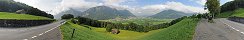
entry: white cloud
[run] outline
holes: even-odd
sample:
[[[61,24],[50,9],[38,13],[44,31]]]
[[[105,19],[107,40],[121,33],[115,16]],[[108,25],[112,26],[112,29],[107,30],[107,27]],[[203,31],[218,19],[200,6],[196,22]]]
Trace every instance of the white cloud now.
[[[70,8],[79,9],[80,11],[84,11],[92,7],[104,5],[107,6],[121,10],[127,9],[128,10],[136,15],[152,15],[156,13],[160,12],[164,10],[171,9],[175,10],[190,13],[188,12],[192,13],[195,12],[202,13],[204,12],[203,8],[196,7],[185,5],[179,2],[168,2],[161,4],[150,5],[142,6],[132,6],[120,4],[123,3],[135,2],[135,0],[14,0],[16,1],[25,3],[32,6],[40,9],[45,11],[49,11],[52,10],[51,12],[47,12],[53,15],[55,15],[61,12],[69,9]]]
[[[44,11],[49,11],[53,9],[58,5],[59,5],[59,4],[61,0],[15,0],[13,1],[21,2],[34,7]]]
[[[52,11],[51,14],[55,15],[61,12],[69,9],[70,8],[78,9],[82,11],[87,10],[89,8],[101,5],[104,5],[102,3],[92,2],[88,2],[84,0],[71,0],[73,1],[69,0],[62,0],[60,4],[61,5],[56,6]]]
[[[161,11],[170,9],[183,12],[188,13],[205,13],[206,12],[203,8],[190,6],[182,4],[183,3],[177,2],[172,2],[174,1],[170,2],[167,2],[163,4],[149,5],[139,8],[137,8],[131,11],[134,13],[139,15],[142,14],[151,15],[161,12]]]

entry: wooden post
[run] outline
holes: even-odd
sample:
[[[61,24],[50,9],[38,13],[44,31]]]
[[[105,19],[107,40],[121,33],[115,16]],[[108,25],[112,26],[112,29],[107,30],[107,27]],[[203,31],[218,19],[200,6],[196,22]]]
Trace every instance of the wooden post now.
[[[71,36],[71,40],[73,39],[73,35],[74,35],[75,30],[74,28]]]

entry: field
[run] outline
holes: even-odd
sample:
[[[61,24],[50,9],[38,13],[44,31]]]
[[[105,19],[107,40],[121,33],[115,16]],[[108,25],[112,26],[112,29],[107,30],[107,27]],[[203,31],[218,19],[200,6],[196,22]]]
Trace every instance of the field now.
[[[72,32],[73,29],[77,29],[76,30],[74,34],[76,36],[73,36],[73,40],[113,40],[113,38],[108,35],[99,33],[91,30],[90,29],[83,26],[82,26],[75,24],[74,24],[69,21],[69,22],[66,23],[60,27],[61,31],[62,31],[63,39],[64,40],[71,40]]]
[[[156,30],[151,31],[146,33],[142,32],[137,32],[125,30],[119,30],[122,31],[118,34],[112,34],[108,32],[107,33],[105,28],[99,28],[91,27],[91,29],[87,28],[86,27],[75,24],[69,22],[61,26],[61,30],[63,35],[63,39],[66,40],[70,40],[72,31],[72,29],[76,29],[77,31],[75,33],[74,39],[77,40],[192,40],[192,38],[194,34],[195,26],[196,26],[199,19],[187,18],[176,24],[167,28]]]
[[[120,30],[121,33],[117,34],[112,34],[108,32],[104,31],[107,29],[103,28],[95,28],[92,30],[103,34],[111,35],[110,36],[115,38],[119,40],[135,40],[139,39],[145,35],[150,34],[156,33],[160,31],[161,30],[163,29],[155,30],[145,33],[143,32],[137,32],[125,30]]]
[[[192,40],[192,36],[193,38],[195,28],[199,20],[200,19],[185,19],[180,22],[167,28],[165,28],[165,29],[160,31],[160,32],[148,35],[147,35],[140,39],[141,40],[163,40],[161,39],[166,40]]]
[[[25,14],[20,14],[12,13],[4,12],[0,12],[0,19],[10,19],[23,20],[51,20],[51,19],[46,17],[36,16]]]
[[[124,23],[122,24],[135,23],[141,25],[147,24],[151,25],[155,25],[164,23],[169,22],[174,19],[160,19],[146,18],[132,18],[130,19],[117,19],[105,20],[101,20],[99,21],[103,21],[115,23]]]

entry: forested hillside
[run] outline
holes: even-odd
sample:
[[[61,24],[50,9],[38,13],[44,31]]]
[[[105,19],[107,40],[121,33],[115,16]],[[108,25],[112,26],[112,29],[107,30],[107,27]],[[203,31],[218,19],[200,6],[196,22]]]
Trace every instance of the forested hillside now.
[[[0,12],[15,12],[20,13],[24,14],[22,13],[27,14],[39,16],[42,16],[50,18],[53,18],[53,15],[47,13],[38,9],[27,5],[19,2],[16,2],[12,0],[0,0]]]

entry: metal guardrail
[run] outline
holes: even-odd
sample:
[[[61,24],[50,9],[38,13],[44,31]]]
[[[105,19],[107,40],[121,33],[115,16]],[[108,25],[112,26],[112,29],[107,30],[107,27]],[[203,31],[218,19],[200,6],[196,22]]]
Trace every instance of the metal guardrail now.
[[[240,17],[230,17],[227,19],[235,22],[242,23],[244,24],[244,18]]]

